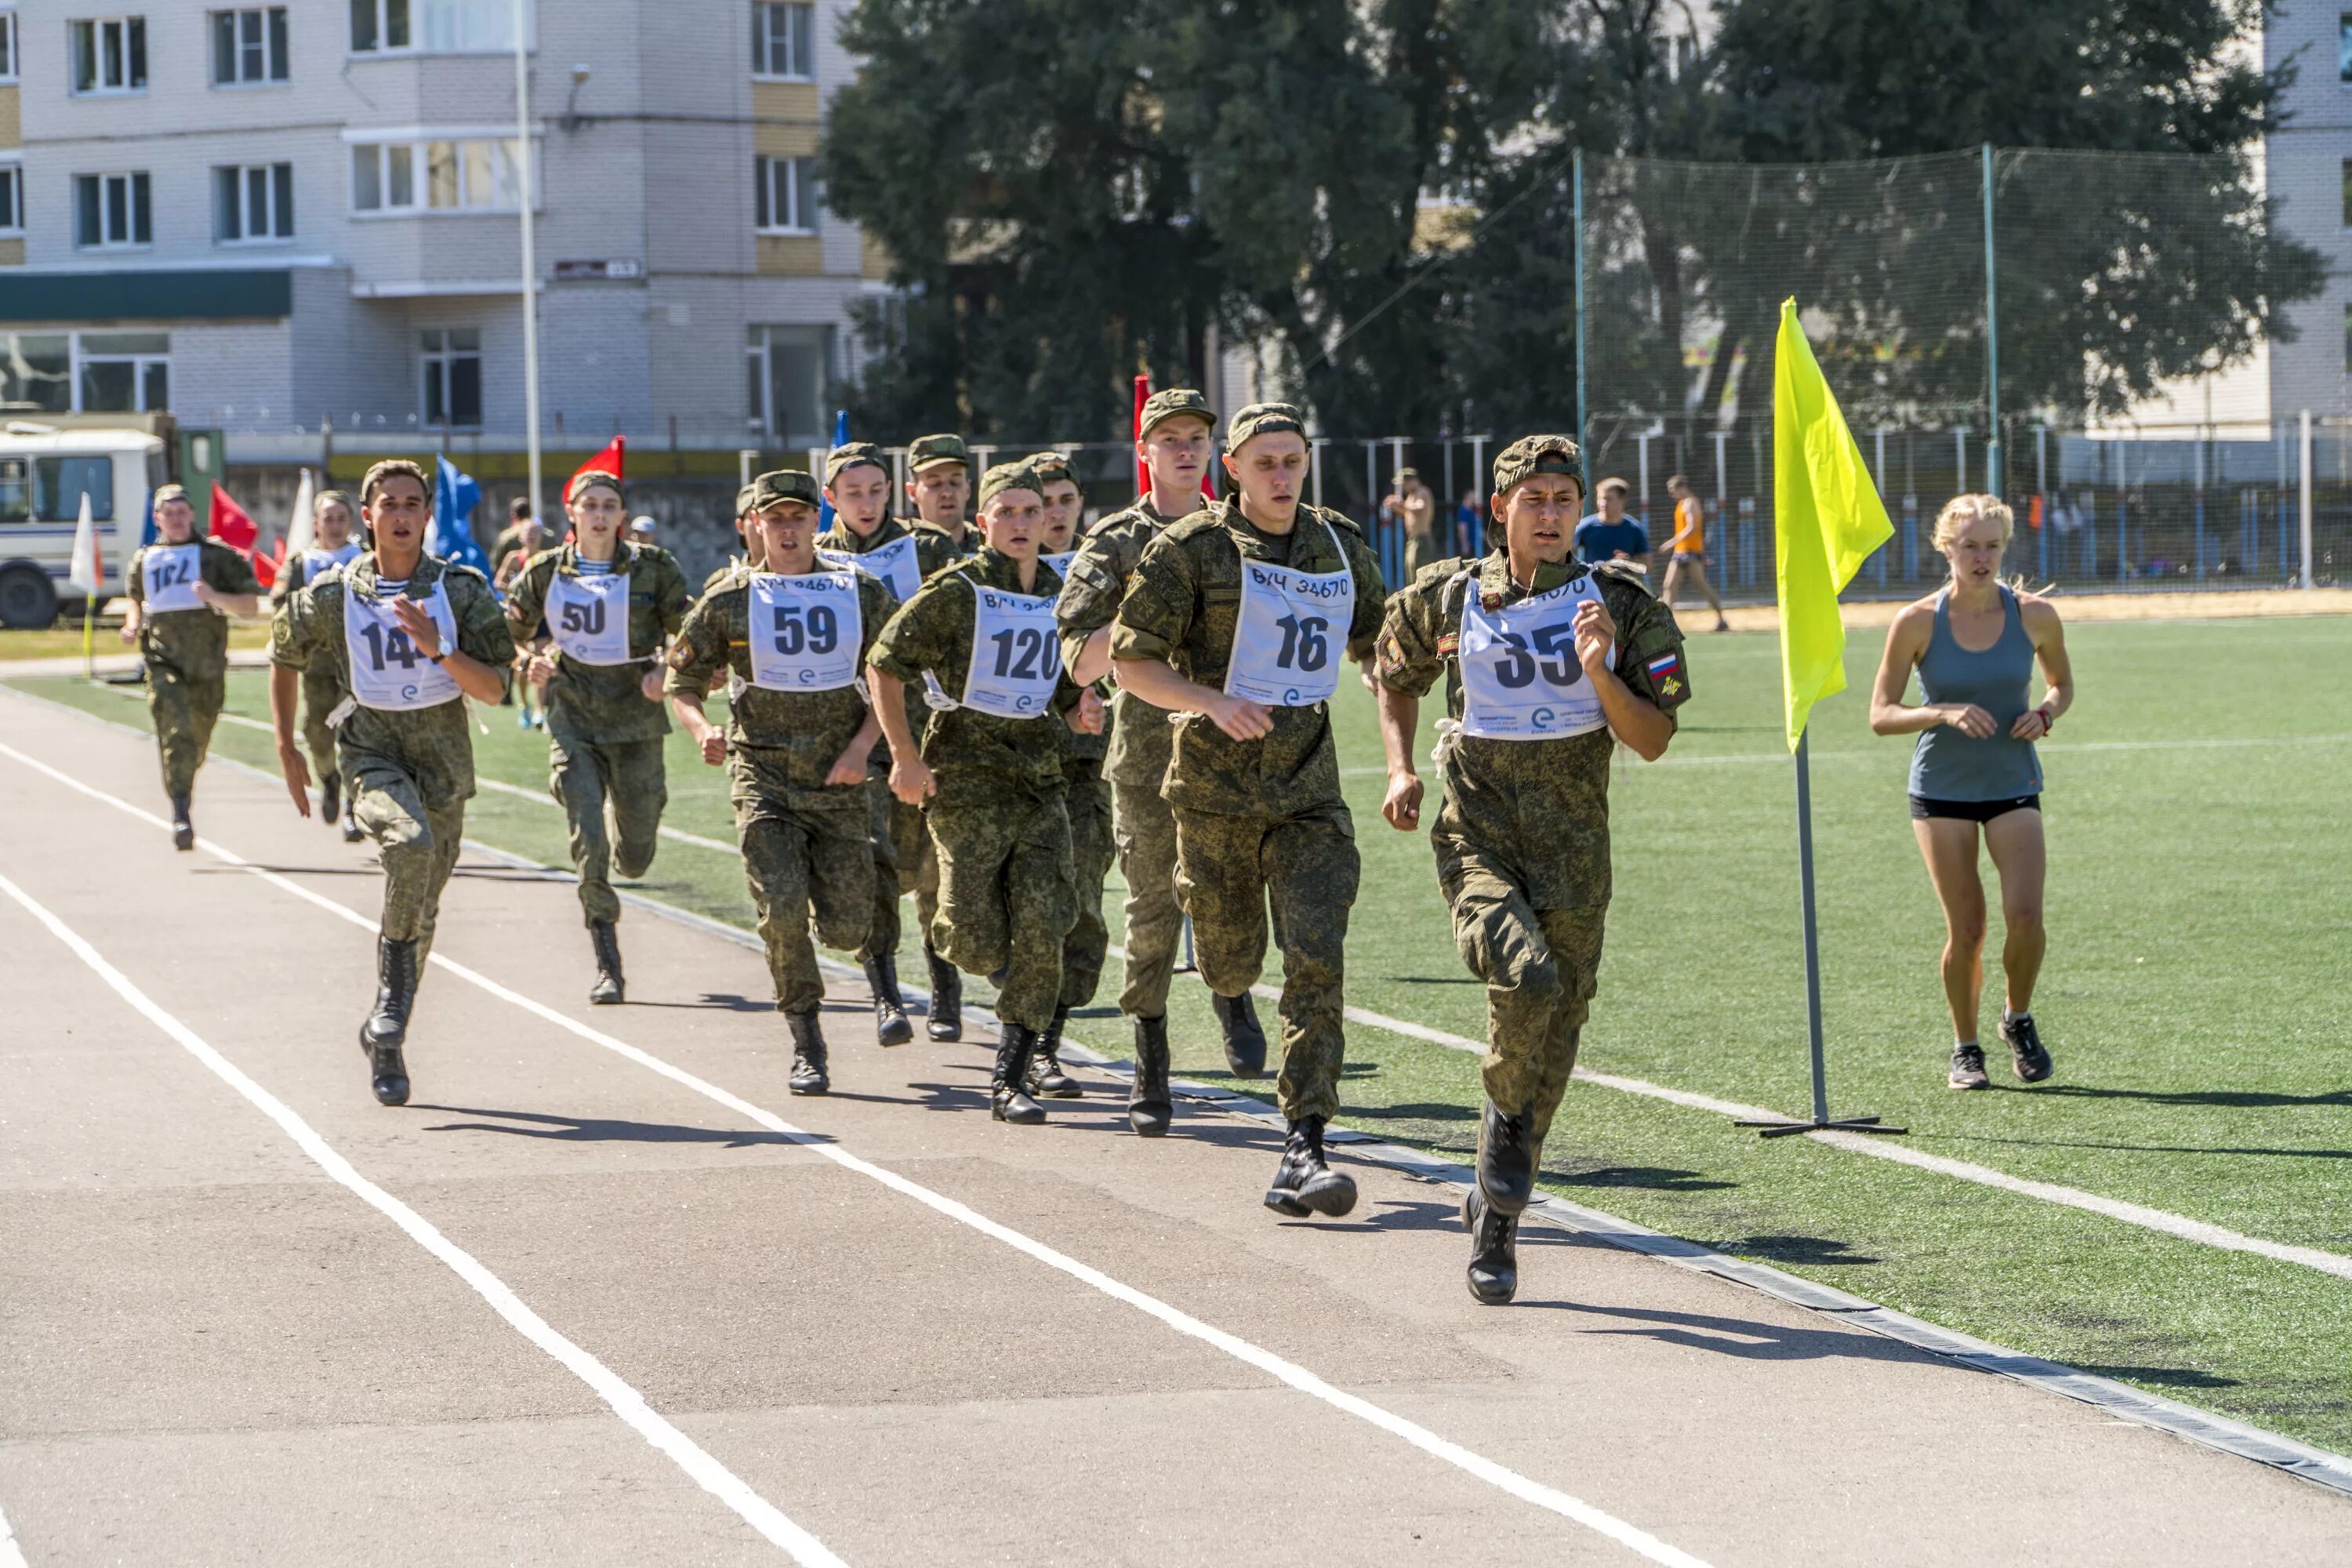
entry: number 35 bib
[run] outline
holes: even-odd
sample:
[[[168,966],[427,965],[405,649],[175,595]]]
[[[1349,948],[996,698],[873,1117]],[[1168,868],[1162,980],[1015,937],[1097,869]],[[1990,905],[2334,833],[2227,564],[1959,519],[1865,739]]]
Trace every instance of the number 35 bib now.
[[[628,573],[570,576],[557,571],[551,580],[543,612],[554,640],[564,655],[578,663],[593,666],[614,666],[629,663]]]
[[[970,664],[960,703],[964,707],[1003,718],[1032,719],[1047,714],[1061,668],[1053,597],[1022,595],[974,584],[975,620]]]
[[[857,678],[857,655],[864,640],[856,574],[847,570],[792,575],[759,573],[751,577],[749,589],[750,657],[752,684],[770,690],[815,692],[850,686]]]
[[[1468,585],[1462,614],[1458,656],[1465,700],[1462,731],[1468,735],[1511,741],[1549,740],[1581,734],[1602,727],[1606,719],[1575,654],[1573,628],[1580,605],[1602,599],[1595,582],[1581,575],[1567,584],[1490,613],[1483,608],[1475,581]]]
[[[1327,700],[1336,693],[1340,659],[1356,605],[1353,573],[1344,565],[1335,574],[1304,574],[1243,557],[1243,589],[1223,692],[1270,706],[1311,706]],[[1336,531],[1326,522],[1336,550],[1340,548]]]
[[[401,711],[430,708],[454,700],[461,694],[454,677],[416,647],[392,611],[395,595],[378,599],[362,596],[345,588],[343,620],[352,696],[360,705],[380,710]],[[429,598],[422,601],[435,624],[444,653],[457,648],[457,626],[445,587],[436,580]]]

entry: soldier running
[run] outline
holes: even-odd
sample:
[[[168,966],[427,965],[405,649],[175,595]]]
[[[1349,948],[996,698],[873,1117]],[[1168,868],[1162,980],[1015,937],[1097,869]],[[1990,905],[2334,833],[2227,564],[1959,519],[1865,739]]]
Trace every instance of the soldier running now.
[[[351,815],[347,797],[339,805],[340,781],[335,754],[335,737],[327,719],[348,694],[331,668],[304,671],[301,685],[301,731],[320,786],[320,818],[331,826],[340,826],[344,842],[357,842],[364,836]],[[313,500],[313,545],[281,563],[270,591],[273,610],[301,588],[355,559],[362,548],[353,534],[354,519],[344,492],[331,489],[320,492]]]
[[[152,502],[159,539],[134,553],[124,574],[131,604],[121,633],[123,642],[138,644],[142,657],[151,717],[158,736],[163,776],[171,806],[173,842],[181,852],[194,849],[191,794],[226,699],[227,616],[256,614],[261,589],[248,558],[196,532],[194,510],[183,486],[166,483],[154,492]]]
[[[829,946],[854,950],[868,937],[874,892],[866,783],[877,731],[859,677],[895,602],[885,586],[869,575],[822,563],[815,546],[820,489],[811,474],[789,468],[759,476],[752,497],[762,569],[740,569],[707,595],[689,613],[671,651],[666,687],[673,710],[709,765],[728,768],[739,836],[778,1009],[784,1014],[794,1047],[789,1088],[793,1094],[822,1094],[830,1089],[827,1052],[819,1020],[824,987],[810,935],[811,925]],[[723,672],[743,679],[723,731],[704,712],[704,698]]]
[[[1349,519],[1301,502],[1309,458],[1302,414],[1288,404],[1253,404],[1233,417],[1224,465],[1239,493],[1168,528],[1146,547],[1116,619],[1110,648],[1121,686],[1179,715],[1163,792],[1175,817],[1179,889],[1192,921],[1198,963],[1222,1009],[1231,1009],[1263,973],[1270,900],[1273,933],[1283,952],[1283,1065],[1276,1093],[1289,1128],[1283,1158],[1264,1202],[1281,1215],[1346,1215],[1357,1197],[1352,1179],[1328,1167],[1322,1144],[1327,1120],[1337,1112],[1343,1054],[1343,945],[1359,880],[1359,859],[1327,710],[1346,658],[1369,658],[1384,601],[1379,561]]]
[[[372,550],[289,597],[278,611],[272,629],[270,704],[281,770],[299,812],[310,816],[309,773],[295,731],[301,672],[324,665],[338,672],[350,694],[337,727],[339,769],[359,825],[379,846],[385,883],[378,946],[380,994],[359,1034],[377,1100],[389,1107],[406,1103],[410,1086],[402,1049],[423,965],[430,952],[439,900],[459,854],[466,800],[476,792],[473,753],[463,696],[495,705],[506,689],[514,652],[505,616],[487,580],[478,571],[426,554],[424,546],[434,488],[417,464],[394,458],[373,466],[362,481],[361,501]]]
[[[1136,1062],[1128,1107],[1130,1123],[1139,1135],[1164,1134],[1172,1116],[1166,1010],[1184,919],[1176,892],[1176,837],[1173,816],[1160,792],[1173,743],[1171,716],[1129,689],[1114,695],[1103,773],[1112,784],[1114,844],[1128,891],[1124,910],[1125,978],[1118,1007],[1131,1021]],[[1213,450],[1214,415],[1203,395],[1192,389],[1170,387],[1147,399],[1136,448],[1150,475],[1150,492],[1129,508],[1099,521],[1078,546],[1056,609],[1064,658],[1076,679],[1091,683],[1110,673],[1112,625],[1144,549],[1165,529],[1202,506],[1202,480]],[[1265,1040],[1247,993],[1215,1002],[1229,1066],[1254,1078],[1263,1068]]]
[[[530,651],[525,679],[544,694],[552,795],[568,814],[570,848],[596,969],[588,1000],[596,1005],[623,1003],[625,984],[616,929],[622,907],[609,879],[615,868],[624,879],[642,878],[655,858],[667,794],[664,748],[670,723],[661,701],[664,645],[681,626],[689,603],[687,580],[668,551],[621,538],[626,498],[619,477],[592,468],[574,476],[565,494],[572,542],[533,556],[514,581],[505,606],[511,636]]]
[[[984,548],[930,579],[892,618],[868,660],[874,703],[892,752],[891,786],[901,802],[928,805],[927,824],[940,869],[940,907],[927,930],[932,949],[970,973],[1003,973],[996,1005],[1001,1031],[990,1100],[995,1119],[1031,1125],[1045,1119],[1026,1084],[1039,1037],[1061,1023],[1062,948],[1075,917],[1069,824],[1064,803],[1062,727],[1100,722],[1062,671],[1052,618],[1060,580],[1035,558],[1043,534],[1043,482],[1026,464],[1004,464],[984,475],[980,492]],[[929,700],[939,709],[919,745],[907,721],[902,690],[929,676],[940,685]]]
[[[1571,551],[1584,496],[1581,455],[1570,437],[1532,436],[1507,446],[1494,461],[1492,512],[1503,539],[1483,560],[1433,563],[1390,601],[1377,654],[1381,728],[1389,769],[1384,816],[1402,832],[1416,828],[1424,790],[1412,757],[1421,697],[1445,674],[1447,711],[1437,752],[1444,791],[1431,840],[1463,960],[1488,989],[1489,1042],[1475,1184],[1463,1208],[1472,1242],[1467,1287],[1479,1302],[1507,1303],[1517,1289],[1516,1228],[1531,1194],[1542,1145],[1570,1075],[1595,984],[1612,884],[1607,791],[1614,742],[1655,761],[1675,732],[1674,711],[1690,695],[1677,623],[1630,563],[1579,563]]]

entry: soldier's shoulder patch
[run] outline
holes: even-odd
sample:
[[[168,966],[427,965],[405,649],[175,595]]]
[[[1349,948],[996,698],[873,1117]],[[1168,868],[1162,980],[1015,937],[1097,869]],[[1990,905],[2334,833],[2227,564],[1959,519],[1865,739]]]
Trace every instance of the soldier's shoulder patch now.
[[[1681,695],[1685,689],[1681,679],[1673,676],[1667,676],[1660,683],[1661,694],[1670,698]]]
[[[1458,651],[1460,640],[1459,631],[1447,631],[1439,637],[1436,643],[1436,650],[1440,657],[1453,655]]]
[[[1393,673],[1402,669],[1405,662],[1405,657],[1400,641],[1392,631],[1383,631],[1379,639],[1377,648],[1379,667],[1383,673]]]
[[[671,668],[682,670],[693,662],[694,651],[690,644],[681,639],[675,643],[667,657],[667,662]]]

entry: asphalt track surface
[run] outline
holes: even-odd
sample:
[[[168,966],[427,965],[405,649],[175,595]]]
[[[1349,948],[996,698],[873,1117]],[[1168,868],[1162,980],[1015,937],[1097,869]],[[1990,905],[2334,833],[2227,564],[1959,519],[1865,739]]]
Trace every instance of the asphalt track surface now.
[[[451,886],[411,1035],[412,1105],[378,1108],[354,1037],[373,982],[371,919],[380,894],[371,846],[347,847],[252,774],[215,766],[202,779],[195,818],[213,852],[175,855],[152,816],[161,805],[152,743],[27,701],[0,699],[0,742],[86,787],[0,753],[0,1514],[29,1563],[1115,1563],[1473,1560],[1484,1563],[2341,1563],[2352,1558],[2352,1504],[2337,1495],[1694,1272],[1547,1230],[1524,1237],[1518,1304],[1482,1310],[1463,1290],[1465,1243],[1447,1189],[1342,1155],[1363,1191],[1347,1220],[1286,1223],[1260,1205],[1276,1136],[1257,1121],[1185,1109],[1164,1141],[1128,1133],[1118,1083],[1097,1072],[1038,1129],[988,1119],[984,1045],[877,1047],[858,994],[831,1004],[835,1093],[790,1098],[788,1046],[755,952],[638,910],[624,921],[630,1005],[596,1009],[572,888],[469,853]]]

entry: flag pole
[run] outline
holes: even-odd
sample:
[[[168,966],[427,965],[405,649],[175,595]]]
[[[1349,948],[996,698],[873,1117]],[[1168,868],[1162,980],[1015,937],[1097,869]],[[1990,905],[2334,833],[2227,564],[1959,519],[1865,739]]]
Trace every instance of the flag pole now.
[[[94,616],[97,595],[86,592],[84,598],[83,649],[85,657],[85,679],[95,681],[94,653]]]

